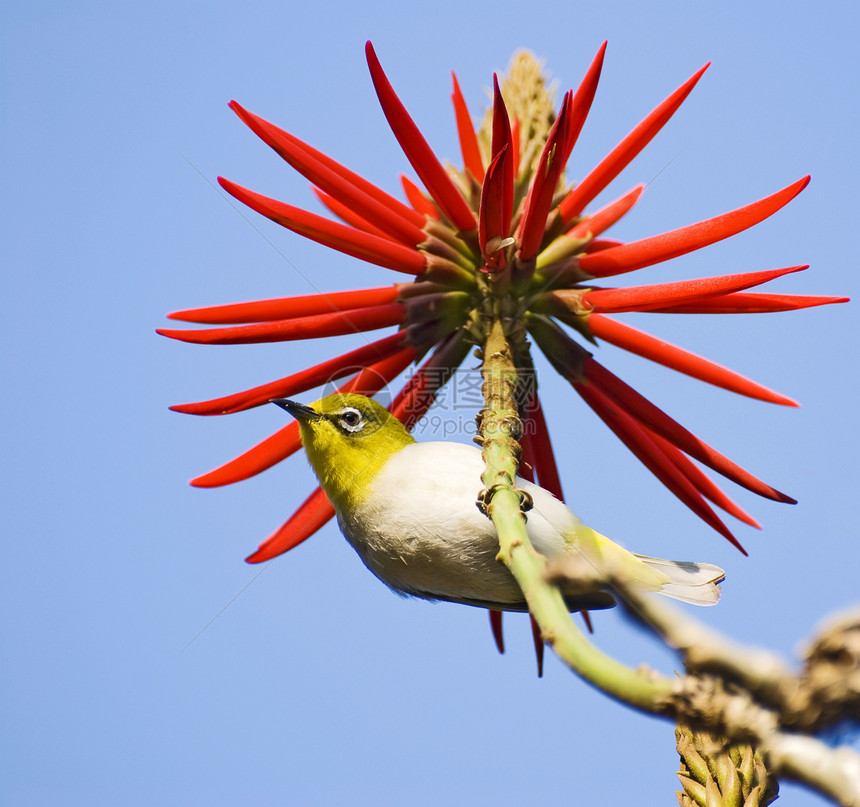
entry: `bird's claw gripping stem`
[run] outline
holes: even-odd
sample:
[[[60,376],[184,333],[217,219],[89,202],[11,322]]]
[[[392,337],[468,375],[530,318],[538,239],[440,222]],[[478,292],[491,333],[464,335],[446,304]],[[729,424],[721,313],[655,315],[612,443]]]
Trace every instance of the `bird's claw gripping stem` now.
[[[491,517],[490,507],[492,499],[496,491],[500,489],[512,487],[520,499],[520,512],[524,517],[527,512],[533,508],[534,503],[531,495],[527,492],[502,482],[498,482],[489,488],[483,488],[479,493],[476,501],[476,505],[481,512],[486,516]]]

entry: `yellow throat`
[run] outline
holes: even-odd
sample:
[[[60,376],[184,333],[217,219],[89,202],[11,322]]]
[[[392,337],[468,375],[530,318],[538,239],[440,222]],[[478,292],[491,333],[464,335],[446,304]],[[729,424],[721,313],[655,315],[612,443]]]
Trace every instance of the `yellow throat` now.
[[[301,439],[309,461],[329,499],[339,512],[347,511],[366,500],[372,481],[392,456],[415,441],[400,421],[378,403],[362,395],[337,393],[326,397],[309,406],[282,399],[273,401],[292,414],[299,422]]]

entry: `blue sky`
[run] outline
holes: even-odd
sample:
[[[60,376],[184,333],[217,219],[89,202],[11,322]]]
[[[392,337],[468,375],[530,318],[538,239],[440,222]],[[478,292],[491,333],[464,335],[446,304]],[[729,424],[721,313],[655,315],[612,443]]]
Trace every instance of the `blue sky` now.
[[[473,112],[482,110],[492,78],[519,46],[535,50],[563,90],[576,85],[602,40],[610,40],[601,86],[568,172],[578,178],[661,99],[709,59],[713,65],[676,117],[601,199],[648,181],[643,199],[611,235],[633,241],[752,202],[811,172],[812,184],[789,208],[734,239],[638,274],[642,283],[810,263],[810,271],[778,280],[773,291],[857,295],[856,10],[851,4],[763,3],[639,2],[384,4],[320,3],[313,12],[295,3],[4,3],[1,26],[3,195],[2,435],[3,439],[2,692],[0,703],[1,800],[11,805],[257,805],[520,804],[527,800],[654,805],[671,802],[676,764],[671,725],[640,717],[593,692],[552,659],[537,680],[526,618],[507,619],[508,653],[498,657],[482,610],[398,599],[367,573],[332,524],[293,552],[259,568],[242,561],[311,491],[313,479],[301,455],[246,483],[218,490],[194,490],[186,481],[240,452],[285,422],[274,406],[223,419],[171,414],[166,406],[236,391],[293,372],[358,342],[209,348],[169,342],[153,334],[170,309],[311,292],[302,275],[328,290],[392,283],[392,274],[327,252],[234,205],[213,183],[219,173],[265,194],[317,209],[306,183],[249,132],[225,105],[232,97],[395,193],[406,162],[385,125],[364,66],[363,43],[371,38],[388,75],[438,154],[457,160],[449,72],[455,69]],[[570,505],[594,527],[643,553],[716,562],[729,572],[720,606],[695,615],[736,638],[791,655],[825,615],[857,603],[857,319],[851,305],[758,317],[643,319],[640,325],[801,400],[802,409],[785,409],[735,396],[603,348],[604,362],[716,447],[801,502],[793,508],[737,494],[765,528],[735,531],[751,553],[746,559],[677,503],[544,366],[541,384]],[[615,614],[598,614],[595,642],[630,665],[646,662],[670,673],[676,661]],[[814,806],[822,800],[785,784],[785,803]]]

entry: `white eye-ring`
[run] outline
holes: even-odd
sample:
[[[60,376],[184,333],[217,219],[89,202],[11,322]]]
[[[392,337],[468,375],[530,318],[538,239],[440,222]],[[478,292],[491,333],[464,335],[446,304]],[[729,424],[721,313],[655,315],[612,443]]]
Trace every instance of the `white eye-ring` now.
[[[363,429],[366,424],[365,418],[359,410],[351,407],[347,407],[340,413],[339,422],[340,426],[346,431],[353,433],[357,432]]]

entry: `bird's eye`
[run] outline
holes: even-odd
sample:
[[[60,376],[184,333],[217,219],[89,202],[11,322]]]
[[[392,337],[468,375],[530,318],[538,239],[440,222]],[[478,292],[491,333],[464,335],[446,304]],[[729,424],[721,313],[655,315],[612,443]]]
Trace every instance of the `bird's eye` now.
[[[365,426],[365,421],[362,415],[357,409],[351,408],[345,408],[340,414],[339,422],[342,428],[346,431],[354,433],[361,430]]]

